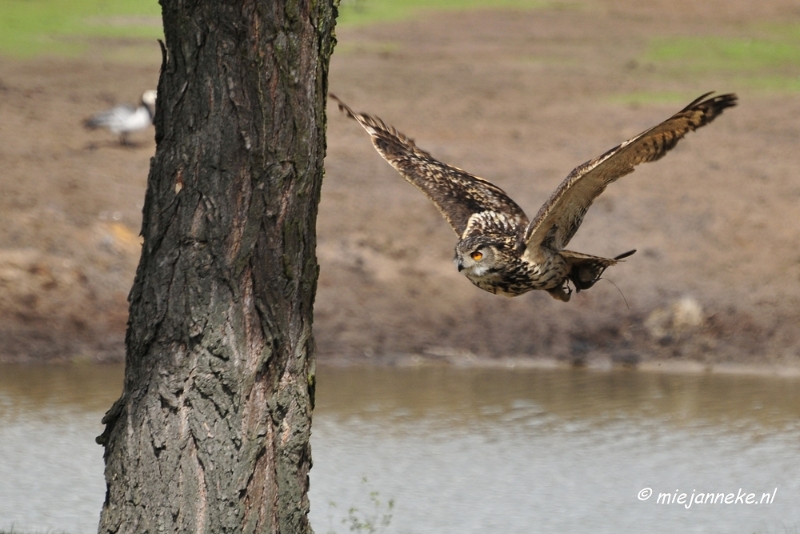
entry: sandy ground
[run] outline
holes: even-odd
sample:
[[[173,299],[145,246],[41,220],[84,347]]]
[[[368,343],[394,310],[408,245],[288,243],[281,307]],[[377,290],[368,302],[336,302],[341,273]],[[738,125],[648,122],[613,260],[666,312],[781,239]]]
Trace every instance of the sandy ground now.
[[[608,279],[564,304],[538,291],[512,300],[478,291],[451,264],[455,235],[431,204],[378,157],[364,132],[330,106],[327,170],[318,225],[320,274],[315,323],[320,359],[351,358],[391,362],[410,354],[433,361],[468,362],[483,358],[545,358],[559,361],[633,363],[666,360],[800,366],[800,126],[800,93],[759,91],[747,73],[669,68],[642,60],[652,37],[707,35],[742,38],[772,24],[800,21],[800,10],[794,1],[619,2],[571,3],[529,12],[476,12],[441,14],[414,21],[338,30],[339,45],[331,66],[330,89],[356,109],[380,115],[439,158],[501,185],[532,216],[560,181],[574,167],[665,118],[704,91],[737,92],[742,100],[713,124],[690,136],[662,161],[644,166],[614,185],[596,202],[569,248],[606,257],[637,247],[639,253],[606,273]],[[136,135],[137,147],[120,148],[109,133],[83,131],[79,121],[114,102],[134,100],[157,82],[160,56],[155,43],[152,55],[126,64],[108,64],[96,58],[0,60],[0,360],[61,359],[110,360],[122,358],[128,293],[138,258],[141,211],[150,159],[155,149],[152,130]],[[678,95],[667,99],[629,98],[645,94]]]

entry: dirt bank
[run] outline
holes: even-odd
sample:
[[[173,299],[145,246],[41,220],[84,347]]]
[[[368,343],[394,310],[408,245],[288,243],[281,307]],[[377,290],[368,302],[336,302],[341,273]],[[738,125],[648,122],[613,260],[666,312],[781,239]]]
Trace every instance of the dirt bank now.
[[[570,248],[607,257],[635,247],[640,252],[606,274],[608,279],[564,304],[538,292],[510,300],[478,291],[450,264],[455,236],[435,209],[376,155],[364,132],[330,106],[328,160],[318,227],[321,271],[315,323],[320,359],[336,357],[388,359],[409,353],[445,362],[502,357],[631,363],[659,359],[798,365],[800,361],[800,177],[799,92],[759,88],[752,72],[674,67],[646,61],[648,47],[656,37],[712,35],[738,39],[800,15],[792,2],[773,0],[756,4],[742,0],[720,3],[671,2],[667,3],[595,2],[524,12],[476,12],[443,14],[416,21],[338,30],[339,46],[331,67],[331,89],[356,109],[372,112],[398,127],[439,158],[487,178],[504,188],[531,216],[571,168],[667,117],[706,90],[738,91],[741,105],[687,139],[662,161],[644,166],[612,187],[596,202]],[[118,148],[109,134],[82,131],[80,120],[115,101],[132,101],[157,83],[159,52],[154,44],[153,56],[132,64],[106,64],[90,57],[77,60],[0,60],[0,356],[0,360],[67,359],[113,360],[122,357],[128,291],[138,259],[138,234],[149,160],[155,148],[151,131],[141,134],[135,148]],[[770,76],[800,76],[777,67]]]

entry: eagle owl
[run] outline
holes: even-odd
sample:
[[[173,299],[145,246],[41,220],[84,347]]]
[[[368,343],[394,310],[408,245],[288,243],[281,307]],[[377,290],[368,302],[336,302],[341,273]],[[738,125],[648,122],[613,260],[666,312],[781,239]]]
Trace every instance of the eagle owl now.
[[[459,236],[455,249],[454,265],[476,286],[491,293],[514,297],[532,290],[544,290],[556,299],[566,302],[570,300],[573,285],[578,292],[592,287],[608,267],[633,254],[635,249],[608,259],[564,249],[580,226],[587,210],[609,184],[632,172],[637,164],[661,159],[687,133],[711,122],[727,108],[737,105],[736,94],[714,96],[707,92],[670,118],[574,169],[544,204],[530,221],[523,211],[503,190],[484,179],[439,161],[416,146],[413,141],[377,117],[355,112],[334,95],[329,94],[347,116],[357,121],[370,135],[376,149],[405,179],[423,192],[437,207]]]

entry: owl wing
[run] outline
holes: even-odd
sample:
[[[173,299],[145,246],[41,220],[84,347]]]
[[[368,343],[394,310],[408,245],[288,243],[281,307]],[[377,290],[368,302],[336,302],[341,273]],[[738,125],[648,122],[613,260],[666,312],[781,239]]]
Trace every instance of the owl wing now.
[[[435,159],[428,153],[418,148],[413,141],[377,117],[355,112],[334,95],[330,94],[347,116],[356,120],[371,136],[373,144],[382,157],[396,169],[406,180],[419,189],[434,203],[459,236],[463,236],[469,225],[471,217],[476,214],[489,211],[498,213],[515,226],[524,230],[528,224],[528,219],[524,212],[503,190],[489,182],[460,169],[443,163]]]
[[[575,168],[559,186],[530,223],[525,234],[525,240],[528,247],[542,246],[556,250],[560,250],[567,245],[581,224],[586,212],[596,197],[600,195],[610,183],[632,172],[637,164],[659,160],[688,133],[711,122],[727,108],[736,105],[737,97],[734,93],[707,98],[712,93],[707,93],[698,98],[683,109],[662,123],[613,148],[602,155]]]

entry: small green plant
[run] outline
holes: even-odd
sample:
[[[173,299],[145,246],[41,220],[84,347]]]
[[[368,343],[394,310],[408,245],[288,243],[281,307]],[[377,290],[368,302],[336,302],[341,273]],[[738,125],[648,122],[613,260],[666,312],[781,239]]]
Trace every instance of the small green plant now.
[[[370,486],[366,476],[361,481],[369,491],[369,498],[373,508],[369,511],[363,511],[354,506],[349,508],[346,517],[340,522],[348,527],[350,532],[372,534],[378,534],[384,532],[390,524],[393,516],[394,502],[394,498],[385,503],[380,498],[380,494]],[[330,500],[329,507],[336,508],[336,503]],[[338,534],[332,527],[327,534]]]

